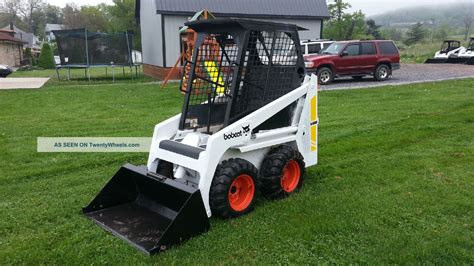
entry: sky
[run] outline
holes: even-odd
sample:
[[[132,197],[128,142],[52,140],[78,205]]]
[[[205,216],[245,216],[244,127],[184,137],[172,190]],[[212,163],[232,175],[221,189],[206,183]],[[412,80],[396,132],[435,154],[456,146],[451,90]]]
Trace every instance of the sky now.
[[[352,5],[352,10],[354,11],[361,10],[368,16],[374,15],[394,10],[401,8],[408,7],[424,5],[429,6],[439,6],[451,3],[462,2],[470,2],[474,4],[474,0],[395,0],[345,0]],[[330,1],[335,1],[333,0],[327,0]]]
[[[368,16],[374,15],[394,10],[399,8],[415,6],[424,5],[441,5],[456,2],[474,2],[474,0],[347,0],[352,6],[352,11],[361,10]],[[46,0],[48,3],[62,7],[64,7],[66,3],[70,3],[73,2],[79,6],[84,5],[95,5],[100,3],[104,3],[111,4],[113,0]],[[328,3],[335,0],[327,0]]]

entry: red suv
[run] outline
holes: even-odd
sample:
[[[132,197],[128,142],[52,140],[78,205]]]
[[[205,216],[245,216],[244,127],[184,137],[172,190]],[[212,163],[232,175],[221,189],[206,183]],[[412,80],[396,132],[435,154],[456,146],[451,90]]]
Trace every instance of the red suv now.
[[[376,80],[381,81],[388,79],[391,75],[392,71],[400,69],[400,56],[399,51],[393,41],[379,40],[373,41],[352,41],[336,42],[332,44],[318,55],[314,55],[305,57],[305,66],[308,72],[317,73],[320,83],[325,85],[331,83],[336,77],[347,76],[351,76],[355,79],[361,79],[367,75],[373,75]]]

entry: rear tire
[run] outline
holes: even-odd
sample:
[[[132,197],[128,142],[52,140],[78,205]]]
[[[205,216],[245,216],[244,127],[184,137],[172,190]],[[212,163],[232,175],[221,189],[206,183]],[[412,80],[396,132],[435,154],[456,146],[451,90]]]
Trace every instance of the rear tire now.
[[[252,211],[255,203],[256,195],[258,170],[253,164],[243,159],[237,158],[224,161],[219,164],[212,182],[209,195],[209,203],[213,215],[223,218],[231,218],[244,215]]]
[[[305,164],[302,155],[291,147],[286,145],[282,145],[270,151],[263,161],[259,178],[259,184],[260,190],[264,197],[271,199],[279,199],[284,198],[299,190],[303,184],[305,171]]]
[[[374,78],[378,81],[384,81],[388,79],[390,77],[391,73],[390,73],[391,71],[389,66],[385,64],[378,65],[374,73]]]
[[[333,81],[334,77],[333,71],[330,68],[326,67],[322,67],[324,68],[320,68],[317,72],[318,79],[320,84],[324,85],[328,85],[329,84]]]

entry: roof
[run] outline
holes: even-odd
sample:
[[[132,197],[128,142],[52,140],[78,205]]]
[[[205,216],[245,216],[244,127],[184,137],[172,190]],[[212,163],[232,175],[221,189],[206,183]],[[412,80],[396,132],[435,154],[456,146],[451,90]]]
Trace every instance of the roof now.
[[[13,25],[13,31],[16,33],[28,33],[24,31],[19,28],[15,25]],[[3,30],[11,30],[10,25],[8,25],[2,28],[0,29]]]
[[[1,32],[0,30],[0,41],[5,41],[17,43],[28,43],[12,36],[11,33],[2,30]]]
[[[50,32],[54,30],[61,30],[65,27],[64,26],[63,24],[46,24],[45,27],[45,32]]]
[[[157,14],[191,15],[198,11],[205,9],[209,10],[218,17],[230,17],[234,16],[251,18],[252,17],[264,19],[265,18],[284,18],[315,19],[322,19],[330,17],[327,5],[325,0],[191,0],[155,0]]]
[[[262,21],[243,19],[225,19],[219,18],[217,19],[207,20],[203,20],[191,21],[184,24],[194,30],[198,32],[221,32],[224,30],[236,29],[241,30],[265,29],[274,30],[286,30],[290,31],[307,30],[292,24],[274,23],[275,22]]]

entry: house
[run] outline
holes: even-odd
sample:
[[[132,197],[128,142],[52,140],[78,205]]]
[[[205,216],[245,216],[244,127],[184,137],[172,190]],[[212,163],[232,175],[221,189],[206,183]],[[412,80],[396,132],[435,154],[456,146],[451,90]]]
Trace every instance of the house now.
[[[23,59],[23,46],[26,42],[14,37],[14,32],[10,30],[0,30],[0,64],[11,66],[20,66],[21,62]]]
[[[264,20],[282,23],[295,24],[308,30],[300,32],[300,39],[322,39],[323,20],[329,18],[328,8],[325,0],[200,0],[136,0],[136,17],[140,23],[141,31],[144,74],[163,79],[168,74],[180,55],[180,39],[179,30],[189,18],[199,11],[207,9],[219,18],[238,18]]]
[[[62,24],[46,24],[45,27],[44,34],[45,32],[45,37],[47,42],[50,42],[55,40],[55,35],[54,37],[53,31],[58,30],[62,30],[66,27]]]
[[[24,46],[25,48],[27,47],[33,49],[39,49],[38,42],[39,44],[39,38],[32,33],[29,33],[24,31],[12,24],[11,24],[2,28],[2,30],[9,30],[14,32],[14,37],[23,41],[26,42]]]

